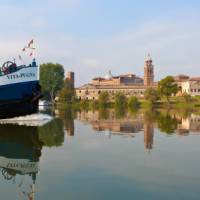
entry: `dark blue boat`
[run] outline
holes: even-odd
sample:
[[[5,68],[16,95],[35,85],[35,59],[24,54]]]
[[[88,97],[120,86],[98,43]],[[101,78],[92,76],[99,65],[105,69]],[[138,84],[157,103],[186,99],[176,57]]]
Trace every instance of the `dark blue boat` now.
[[[36,63],[35,58],[29,66],[23,65],[17,66],[15,62],[8,61],[4,63],[0,69],[0,118],[5,118],[23,115],[29,114],[37,112],[38,105],[38,101],[41,96],[41,88],[39,84],[39,68]]]

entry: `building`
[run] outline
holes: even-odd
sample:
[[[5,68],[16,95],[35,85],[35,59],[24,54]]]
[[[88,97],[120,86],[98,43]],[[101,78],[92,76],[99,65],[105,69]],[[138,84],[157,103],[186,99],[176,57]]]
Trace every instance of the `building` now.
[[[114,99],[114,93],[115,95],[118,91],[122,93],[128,97],[130,96],[134,96],[143,97],[144,95],[145,90],[149,88],[157,88],[157,83],[154,82],[154,69],[153,62],[150,56],[149,54],[148,57],[145,61],[144,68],[144,78],[139,77],[134,74],[131,73],[117,76],[113,76],[110,70],[107,75],[104,77],[97,77],[93,79],[91,83],[83,85],[83,86],[76,88],[76,94],[79,100],[80,99],[91,99],[96,100],[98,99],[101,92],[105,91],[109,93],[112,99],[113,97]]]
[[[150,55],[149,53],[148,58],[145,62],[144,71],[144,85],[146,86],[153,85],[154,83],[154,67],[152,63],[153,62],[150,56]]]
[[[68,72],[67,75],[66,79],[70,82],[73,87],[74,87],[75,83],[75,77],[74,72]]]
[[[191,78],[184,82],[182,82],[182,88],[181,86],[182,92],[182,93],[186,93],[192,96],[195,96],[200,95],[200,77],[194,77],[192,78]]]

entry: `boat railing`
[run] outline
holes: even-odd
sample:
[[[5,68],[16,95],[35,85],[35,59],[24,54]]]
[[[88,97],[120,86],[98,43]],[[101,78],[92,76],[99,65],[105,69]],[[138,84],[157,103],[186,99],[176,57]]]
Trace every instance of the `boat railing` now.
[[[27,66],[28,65],[23,65],[17,66],[15,63],[11,65],[6,67],[7,68],[4,68],[0,67],[0,76],[2,76],[14,73],[24,68],[28,68],[33,66],[31,64]]]

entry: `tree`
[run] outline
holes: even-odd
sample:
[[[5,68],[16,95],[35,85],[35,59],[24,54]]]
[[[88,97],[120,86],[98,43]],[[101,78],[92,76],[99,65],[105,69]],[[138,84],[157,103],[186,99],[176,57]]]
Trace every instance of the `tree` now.
[[[75,92],[73,84],[67,79],[66,78],[63,86],[63,87],[59,93],[59,101],[62,102],[70,103],[74,100],[75,96]]]
[[[100,93],[99,98],[99,103],[100,107],[105,107],[109,102],[109,95],[107,91],[104,91]]]
[[[117,92],[115,95],[115,107],[125,108],[127,105],[127,100],[126,96],[122,93],[121,92]]]
[[[128,103],[128,107],[130,108],[134,108],[135,109],[139,107],[140,103],[137,98],[138,97],[132,96],[130,98],[129,96]]]
[[[152,88],[148,88],[145,92],[144,95],[145,99],[149,100],[151,103],[152,104],[154,104],[157,100],[161,99],[160,98],[158,90],[156,90]]]
[[[160,81],[159,81],[158,85],[159,91],[161,95],[166,97],[167,99],[168,104],[169,102],[169,97],[173,94],[175,95],[177,93],[178,89],[178,87],[174,80],[175,79],[171,76],[167,76],[167,77],[163,79]]]
[[[186,103],[187,103],[191,102],[192,98],[189,94],[185,93],[184,92],[183,97],[184,99]]]
[[[64,69],[62,65],[58,64],[49,63],[45,63],[45,64],[40,65],[40,82],[45,99],[49,100],[52,102],[53,102],[58,91],[62,88],[63,84],[64,76]]]

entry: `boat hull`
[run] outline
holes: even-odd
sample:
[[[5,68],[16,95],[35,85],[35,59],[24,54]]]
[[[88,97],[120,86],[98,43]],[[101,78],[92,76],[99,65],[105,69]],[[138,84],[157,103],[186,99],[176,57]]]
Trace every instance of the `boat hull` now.
[[[0,76],[0,118],[9,118],[24,115],[30,114],[34,113],[38,111],[38,101],[41,96],[41,88],[39,84],[39,70],[37,65],[36,64],[35,60],[33,60],[32,64],[28,66],[19,66],[15,68],[15,71],[13,71],[8,68],[10,73],[6,73]]]
[[[9,118],[20,116],[36,113],[38,112],[38,100],[34,102],[27,101],[23,101],[24,100],[20,101],[9,101],[6,105],[5,103],[1,104],[0,105],[0,119],[4,119]]]
[[[5,104],[10,101],[22,101],[23,99],[27,99],[33,96],[33,92],[36,90],[37,86],[39,83],[39,81],[31,81],[27,82],[23,82],[11,84],[0,86],[0,105]]]

